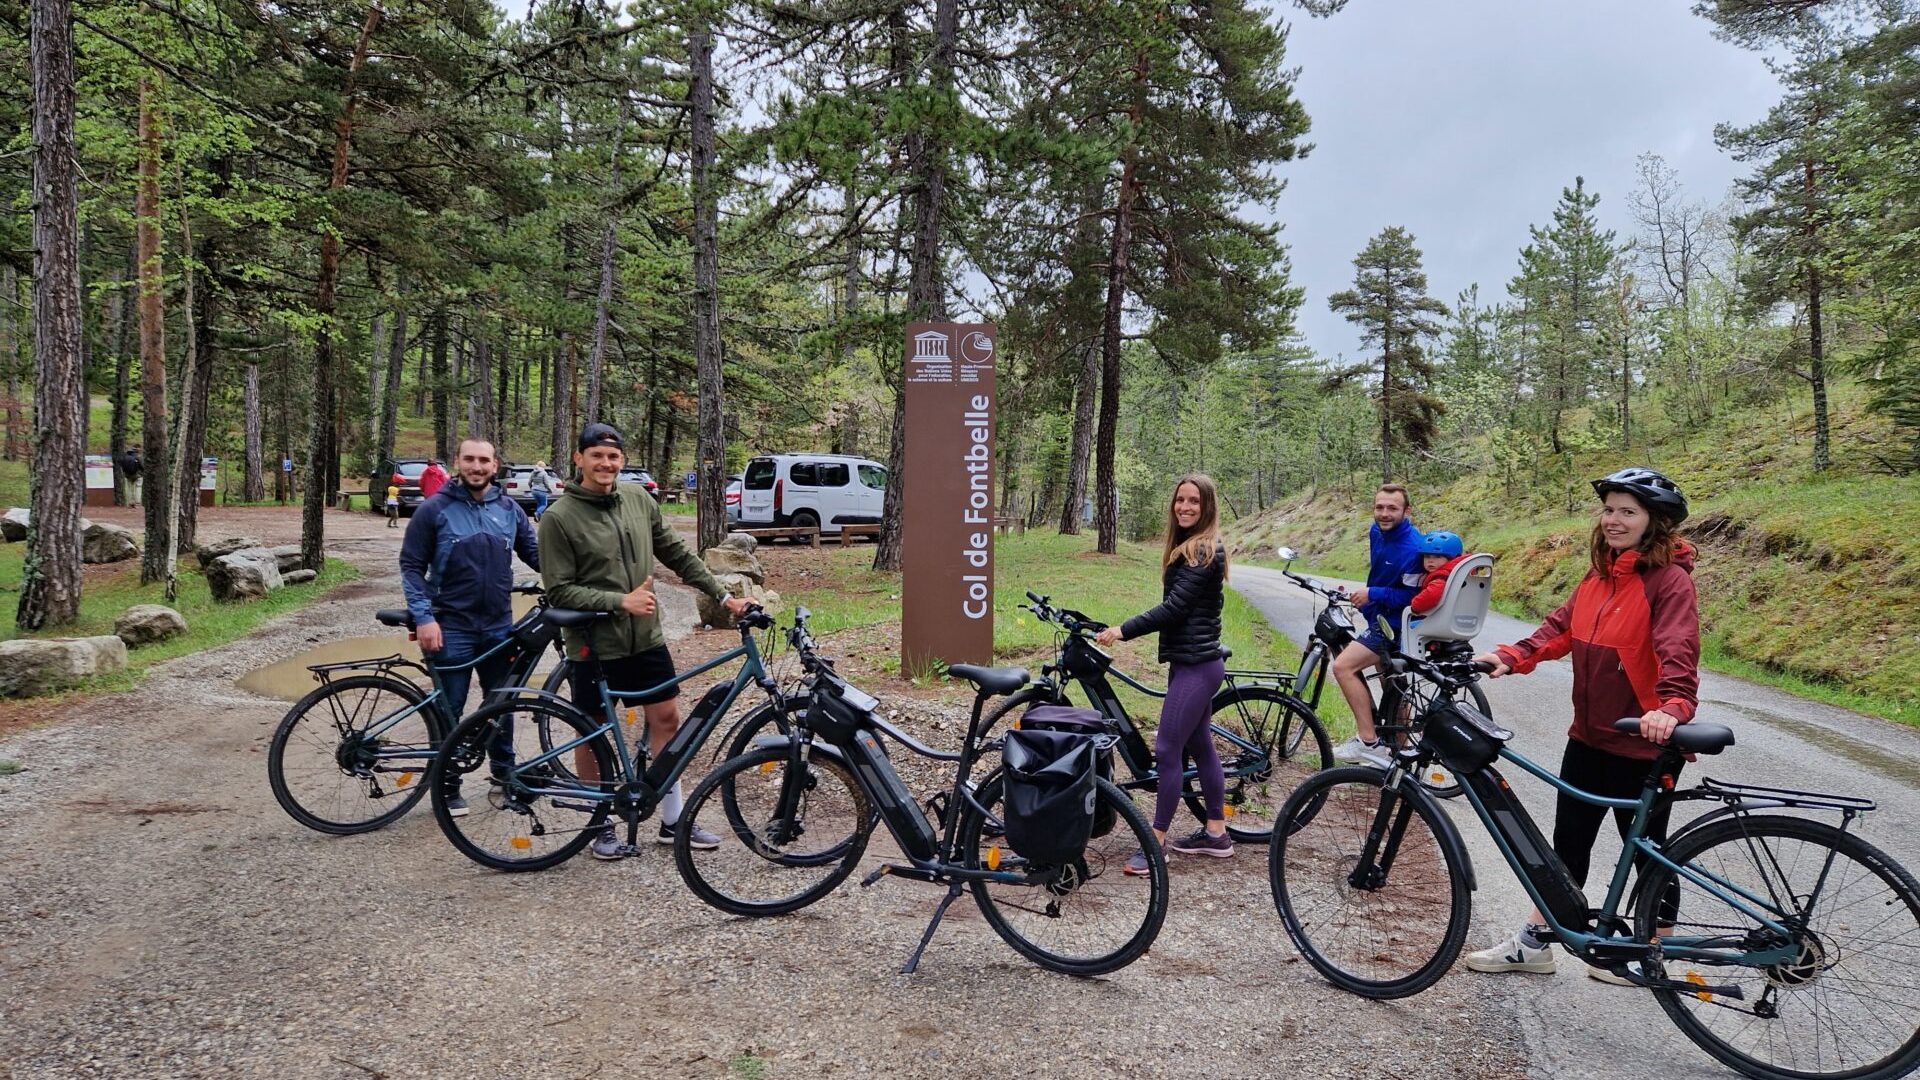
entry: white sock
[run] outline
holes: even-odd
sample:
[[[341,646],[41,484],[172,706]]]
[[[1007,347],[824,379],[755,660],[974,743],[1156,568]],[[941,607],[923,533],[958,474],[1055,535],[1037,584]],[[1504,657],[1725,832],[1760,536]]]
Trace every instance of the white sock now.
[[[660,801],[660,816],[662,824],[667,827],[675,826],[683,810],[683,793],[681,783],[677,780],[671,790],[664,794]]]

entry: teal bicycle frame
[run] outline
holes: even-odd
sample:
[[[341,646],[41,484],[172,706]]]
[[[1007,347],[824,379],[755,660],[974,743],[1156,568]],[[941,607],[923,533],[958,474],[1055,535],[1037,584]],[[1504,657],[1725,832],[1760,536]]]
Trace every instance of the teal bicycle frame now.
[[[1772,902],[1693,864],[1675,862],[1644,832],[1656,802],[1663,793],[1655,778],[1665,772],[1657,763],[1637,800],[1599,796],[1578,788],[1508,747],[1502,747],[1499,755],[1573,799],[1591,805],[1635,813],[1601,908],[1597,910],[1599,927],[1623,927],[1619,912],[1636,856],[1665,867],[1778,935],[1783,944],[1766,950],[1728,949],[1724,937],[1660,936],[1657,947],[1663,956],[1702,962],[1753,967],[1789,962],[1800,952],[1792,931],[1779,920],[1783,917]],[[1533,903],[1562,943],[1577,955],[1615,961],[1630,961],[1650,956],[1656,945],[1632,940],[1630,933],[1596,933],[1586,927],[1565,926],[1531,877],[1508,826],[1495,815],[1472,784],[1462,784],[1467,798]],[[1580,887],[1568,877],[1565,885],[1577,892]],[[1556,861],[1549,865],[1563,875],[1567,872]]]

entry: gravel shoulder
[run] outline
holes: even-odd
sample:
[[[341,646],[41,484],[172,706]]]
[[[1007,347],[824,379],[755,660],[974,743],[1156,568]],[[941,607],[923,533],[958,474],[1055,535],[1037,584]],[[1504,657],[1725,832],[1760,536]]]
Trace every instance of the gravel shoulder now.
[[[163,665],[135,692],[90,700],[0,746],[27,771],[0,779],[0,838],[9,859],[0,887],[0,1077],[368,1077],[1082,1076],[1111,1071],[1140,1076],[1505,1077],[1523,1075],[1520,1027],[1467,980],[1449,980],[1412,1002],[1368,1003],[1328,988],[1287,944],[1265,884],[1265,850],[1242,848],[1234,860],[1175,860],[1172,911],[1151,954],[1111,977],[1078,981],[1027,965],[993,935],[967,900],[955,905],[915,976],[897,974],[939,896],[933,887],[892,880],[862,891],[856,878],[807,912],[775,920],[736,920],[701,905],[681,884],[664,847],[611,866],[580,858],[547,873],[508,876],[479,869],[450,849],[423,808],[382,833],[338,839],[303,830],[280,813],[265,784],[265,745],[286,704],[237,689],[239,675],[323,642],[372,633],[371,612],[396,601],[395,533],[357,522],[335,548],[366,575],[309,609],[270,623],[251,639]],[[666,586],[677,651],[721,649],[731,634],[694,630],[690,591]],[[958,717],[923,703],[900,702],[912,728],[936,742],[952,741]]]

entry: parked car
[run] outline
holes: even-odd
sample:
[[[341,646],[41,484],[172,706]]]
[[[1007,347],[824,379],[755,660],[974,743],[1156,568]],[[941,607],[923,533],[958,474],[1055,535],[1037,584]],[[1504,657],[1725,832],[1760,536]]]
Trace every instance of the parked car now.
[[[507,496],[515,500],[523,509],[531,513],[535,503],[530,481],[535,468],[530,465],[512,465],[506,467],[499,477]]]
[[[617,480],[619,484],[636,484],[645,488],[649,494],[657,499],[659,495],[659,485],[647,470],[632,466],[628,466],[620,470]]]
[[[408,517],[424,500],[420,485],[420,478],[429,463],[429,458],[405,458],[394,460],[391,473],[387,476],[370,478],[369,497],[372,510],[377,513],[384,513],[387,486],[399,486],[400,513]]]
[[[724,491],[724,509],[726,525],[730,529],[740,524],[740,511],[742,495],[743,474],[732,474]]]
[[[843,525],[879,523],[882,517],[888,469],[872,459],[830,454],[772,454],[751,459],[742,475],[739,522],[747,526],[818,527],[826,535],[838,535]]]

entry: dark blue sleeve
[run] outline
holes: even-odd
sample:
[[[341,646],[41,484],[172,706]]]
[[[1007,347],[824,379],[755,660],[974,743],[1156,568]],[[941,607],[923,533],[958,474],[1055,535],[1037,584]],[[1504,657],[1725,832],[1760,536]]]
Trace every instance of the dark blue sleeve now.
[[[417,624],[436,622],[426,578],[434,558],[441,506],[436,499],[429,499],[417,508],[406,529],[399,559],[403,590],[409,611]]]
[[[538,545],[538,541],[530,520],[523,509],[509,500],[514,509],[516,520],[516,529],[515,550],[521,561],[537,572],[540,567]]]
[[[1420,575],[1420,550],[1421,534],[1408,522],[1403,528],[1407,534],[1392,553],[1389,561],[1394,570],[1393,583],[1369,588],[1369,598],[1379,605],[1382,612],[1406,607],[1418,590],[1418,585],[1405,584],[1410,574],[1417,581]]]

